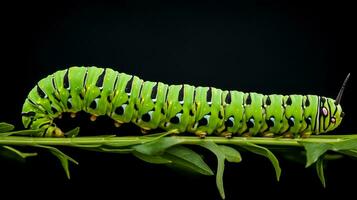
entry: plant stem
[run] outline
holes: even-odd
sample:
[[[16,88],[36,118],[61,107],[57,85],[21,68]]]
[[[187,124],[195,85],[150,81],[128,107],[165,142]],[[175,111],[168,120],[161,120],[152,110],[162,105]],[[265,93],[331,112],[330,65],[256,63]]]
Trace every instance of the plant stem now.
[[[84,136],[83,137],[65,138],[44,138],[34,137],[12,136],[5,137],[0,137],[0,145],[14,145],[23,146],[28,145],[32,146],[37,145],[44,145],[67,146],[94,145],[105,145],[114,144],[118,145],[122,144],[124,145],[130,143],[140,144],[151,141],[153,137],[143,136],[107,137],[105,136],[88,137]],[[216,137],[212,136],[202,139],[197,137],[189,136],[171,136],[179,138],[182,141],[181,144],[198,144],[202,141],[211,141],[218,144],[231,144],[236,145],[243,144],[247,142],[253,143],[259,145],[284,146],[289,146],[302,147],[304,146],[298,142],[302,141],[306,142],[323,143],[331,143],[340,142],[346,139],[351,139],[351,137],[346,136],[334,137],[330,138],[317,136],[316,137],[304,138],[289,139],[285,138],[273,138],[251,137],[236,137],[228,139],[223,137]]]

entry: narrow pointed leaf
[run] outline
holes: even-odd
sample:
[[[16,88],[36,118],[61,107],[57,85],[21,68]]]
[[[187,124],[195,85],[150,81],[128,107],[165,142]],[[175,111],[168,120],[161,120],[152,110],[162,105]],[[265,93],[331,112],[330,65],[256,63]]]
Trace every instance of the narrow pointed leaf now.
[[[0,156],[6,157],[6,158],[20,162],[24,162],[26,158],[31,156],[35,156],[38,154],[36,153],[25,153],[18,150],[12,147],[8,146],[4,145],[6,146],[0,146]]]
[[[288,160],[294,163],[301,165],[305,165],[306,163],[306,152],[304,151],[298,150],[300,151],[291,151],[288,153],[287,153],[288,151],[286,150],[283,152],[279,152],[279,155],[287,160]]]
[[[38,154],[36,153],[25,153],[18,150],[12,147],[8,146],[1,146],[4,148],[10,151],[11,151],[16,154],[22,158],[25,158],[35,156]]]
[[[0,133],[0,138],[1,136],[4,137],[13,135],[22,136],[38,136],[40,135],[45,131],[41,129],[34,130],[30,129],[26,130],[23,130],[15,131]]]
[[[234,162],[238,163],[242,161],[242,159],[240,153],[235,149],[231,147],[223,145],[219,145],[219,147],[224,154],[225,154],[225,158],[230,162]]]
[[[333,154],[325,153],[323,157],[325,161],[333,160],[337,160],[342,158],[345,156],[342,154]]]
[[[68,166],[68,161],[70,161],[78,165],[78,162],[64,153],[58,149],[54,147],[41,145],[37,145],[35,146],[47,149],[60,160],[62,166],[66,174],[68,179],[70,179],[70,174]]]
[[[134,146],[134,147],[132,148],[141,153],[149,155],[157,155],[161,154],[168,148],[175,145],[180,143],[184,140],[173,137],[164,137],[157,140],[146,143],[139,145]]]
[[[322,155],[328,150],[332,147],[331,146],[330,144],[322,143],[303,142],[302,142],[301,142],[303,145],[306,151],[307,160],[306,165],[306,167],[310,167],[309,166],[317,161],[321,155]]]
[[[14,125],[4,122],[0,122],[0,133],[7,132],[11,131],[15,128]]]
[[[353,139],[342,140],[341,142],[339,142],[331,144],[331,150],[338,151],[338,150],[342,150],[357,149],[357,138],[355,138]]]
[[[156,164],[167,164],[172,163],[172,161],[161,156],[155,155],[151,155],[143,154],[139,152],[135,151],[132,151],[133,155],[142,160],[149,163]]]
[[[243,144],[242,143],[241,147],[251,152],[265,157],[269,159],[271,162],[275,170],[277,180],[279,181],[280,180],[281,170],[278,159],[276,157],[269,149],[249,142],[247,142]]]
[[[205,142],[201,142],[199,145],[209,150],[215,154],[217,158],[217,166],[216,183],[217,187],[222,198],[223,199],[225,199],[225,195],[223,182],[224,166],[225,159],[225,155],[221,150],[221,149],[218,145],[213,142],[209,141],[203,141]]]
[[[168,159],[172,161],[172,165],[176,165],[185,169],[198,173],[205,175],[214,175],[214,174],[210,168],[203,160],[200,155],[185,146],[177,145],[167,149],[163,155],[163,157]]]
[[[80,127],[77,127],[65,133],[65,136],[69,138],[78,136],[80,129]]]
[[[356,158],[357,158],[357,149],[352,149],[348,150],[341,150],[337,151],[339,152],[346,155]]]
[[[316,164],[316,168],[317,174],[324,188],[326,188],[326,186],[324,174],[324,165],[323,158],[320,157],[317,161]]]

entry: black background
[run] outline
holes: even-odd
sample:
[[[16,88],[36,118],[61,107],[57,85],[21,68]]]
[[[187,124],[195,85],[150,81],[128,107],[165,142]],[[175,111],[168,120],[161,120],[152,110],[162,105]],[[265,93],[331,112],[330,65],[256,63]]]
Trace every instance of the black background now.
[[[93,65],[113,68],[118,71],[139,76],[145,80],[160,81],[171,84],[189,83],[193,85],[212,86],[224,89],[284,94],[313,94],[335,97],[346,75],[355,64],[352,31],[354,25],[352,5],[335,2],[299,1],[251,1],[221,2],[209,1],[192,3],[176,2],[166,3],[154,1],[122,1],[115,3],[63,3],[54,1],[50,3],[32,4],[13,3],[2,7],[1,22],[2,65],[1,70],[1,110],[0,121],[7,121],[21,128],[20,114],[23,101],[31,88],[44,76],[73,65]],[[195,176],[183,173],[158,165],[147,164],[128,155],[112,155],[64,149],[80,162],[79,166],[72,166],[72,179],[68,181],[56,159],[40,150],[41,156],[28,159],[24,164],[2,159],[0,161],[1,193],[9,193],[15,197],[24,194],[30,197],[46,197],[42,191],[47,191],[57,197],[87,197],[98,196],[108,199],[110,194],[119,199],[135,199],[141,197],[161,199],[192,199],[196,198],[219,199],[214,177]],[[323,189],[313,168],[306,169],[301,165],[282,159],[281,164],[283,171],[280,183],[276,183],[273,170],[267,159],[244,153],[243,162],[239,164],[227,164],[224,181],[227,199],[250,198],[259,197],[284,199],[293,197],[306,198],[310,196],[323,198],[338,195],[342,198],[354,193],[357,161],[347,158],[339,161],[329,162],[326,171],[327,189]],[[353,93],[356,89],[356,78],[353,72],[342,102],[346,117],[336,132],[343,133],[356,133],[356,127],[353,122],[356,111]],[[203,152],[211,166],[215,167],[214,157],[207,152]]]

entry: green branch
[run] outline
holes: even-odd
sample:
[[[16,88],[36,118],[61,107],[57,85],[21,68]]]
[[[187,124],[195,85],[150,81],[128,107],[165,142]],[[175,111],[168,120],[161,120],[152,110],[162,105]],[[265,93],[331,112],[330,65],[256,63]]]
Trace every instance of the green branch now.
[[[315,165],[317,174],[324,187],[326,186],[323,169],[324,169],[324,159],[335,159],[344,155],[352,157],[357,157],[357,135],[334,135],[312,136],[308,138],[298,138],[294,139],[280,138],[244,137],[239,137],[229,138],[210,136],[204,138],[200,138],[193,136],[183,136],[177,135],[175,130],[167,132],[141,136],[135,136],[117,137],[114,135],[105,135],[85,137],[78,136],[79,128],[74,129],[66,133],[67,138],[54,138],[30,137],[41,132],[41,130],[25,130],[13,131],[14,126],[6,123],[0,123],[0,155],[4,155],[8,157],[15,157],[18,159],[39,155],[36,153],[24,153],[15,148],[14,146],[30,147],[34,149],[38,148],[45,149],[58,158],[68,178],[70,178],[69,167],[69,161],[77,165],[78,162],[58,149],[64,146],[80,149],[108,153],[129,153],[146,162],[156,164],[163,164],[177,167],[192,171],[204,175],[213,175],[215,174],[200,155],[188,147],[194,145],[210,150],[217,158],[216,181],[217,187],[222,198],[225,199],[225,193],[223,187],[223,177],[225,162],[234,162],[238,163],[242,161],[240,150],[247,151],[264,157],[270,161],[275,171],[278,182],[281,174],[281,170],[278,159],[272,152],[276,150],[284,151],[284,155],[297,161],[296,152],[297,149],[306,154],[305,162],[307,167]]]
[[[1,137],[0,133],[0,145],[31,145],[29,146],[38,145],[70,146],[75,147],[81,145],[108,145],[112,144],[124,146],[132,144],[141,144],[149,142],[153,140],[153,136],[122,136],[118,137],[112,136],[92,136],[86,137],[86,136],[70,138],[39,138],[33,137],[13,136],[9,136]],[[302,138],[292,139],[280,138],[242,137],[227,138],[221,137],[210,136],[203,139],[198,137],[188,136],[170,136],[179,140],[181,144],[196,144],[203,141],[208,141],[213,142],[217,144],[226,144],[239,145],[244,144],[248,142],[253,143],[258,145],[281,146],[287,146],[304,147],[303,142],[318,143],[323,144],[327,143],[331,144],[338,143],[342,141],[353,139],[357,139],[356,135],[343,135],[333,138],[324,137],[318,136],[313,136],[309,138]]]

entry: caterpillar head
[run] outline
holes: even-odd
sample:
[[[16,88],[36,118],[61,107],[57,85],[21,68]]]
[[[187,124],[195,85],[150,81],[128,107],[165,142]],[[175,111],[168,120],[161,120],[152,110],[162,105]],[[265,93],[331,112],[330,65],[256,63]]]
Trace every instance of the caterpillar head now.
[[[319,132],[322,133],[328,132],[335,129],[335,128],[339,126],[344,116],[341,105],[337,103],[335,104],[336,100],[329,98],[322,97],[320,98],[319,123]]]
[[[320,98],[319,123],[319,131],[323,133],[326,132],[333,130],[340,125],[344,116],[344,113],[340,104],[343,93],[347,82],[349,78],[350,74],[348,74],[336,98],[336,99],[327,98],[323,97]]]

